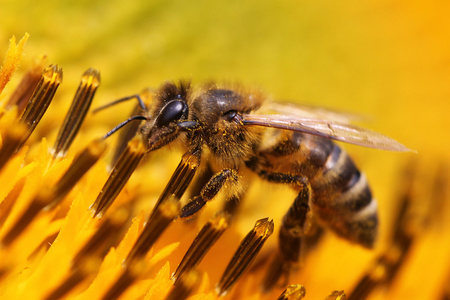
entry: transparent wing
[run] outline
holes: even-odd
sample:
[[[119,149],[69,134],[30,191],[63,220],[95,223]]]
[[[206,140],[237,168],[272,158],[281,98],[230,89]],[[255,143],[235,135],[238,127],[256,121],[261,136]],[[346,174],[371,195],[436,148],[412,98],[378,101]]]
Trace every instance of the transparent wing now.
[[[265,105],[264,110],[269,113],[285,115],[294,115],[312,119],[318,119],[325,120],[336,121],[344,123],[349,123],[352,121],[359,121],[367,119],[367,117],[355,114],[330,109],[312,105],[299,104],[295,103],[285,103],[269,102]]]
[[[413,151],[396,141],[379,133],[353,125],[342,122],[309,118],[305,118],[294,115],[277,115],[279,114],[269,115],[246,114],[242,116],[242,124],[249,126],[261,126],[302,132],[361,146],[385,150],[402,152]]]

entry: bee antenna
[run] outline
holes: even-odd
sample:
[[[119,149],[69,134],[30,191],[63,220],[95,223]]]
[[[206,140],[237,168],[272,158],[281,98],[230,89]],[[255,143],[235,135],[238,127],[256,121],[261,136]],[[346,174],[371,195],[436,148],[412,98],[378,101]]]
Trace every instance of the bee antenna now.
[[[132,99],[136,99],[137,100],[139,105],[144,112],[147,112],[148,110],[141,97],[137,94],[136,94],[134,95],[133,95],[118,99],[105,105],[99,107],[93,110],[93,112],[94,114],[102,110],[115,105],[119,103],[127,101]]]
[[[109,131],[108,133],[103,136],[103,139],[105,139],[112,135],[112,134],[116,132],[127,124],[133,121],[138,120],[148,120],[148,117],[140,115],[135,115],[137,116],[133,116],[122,122]]]

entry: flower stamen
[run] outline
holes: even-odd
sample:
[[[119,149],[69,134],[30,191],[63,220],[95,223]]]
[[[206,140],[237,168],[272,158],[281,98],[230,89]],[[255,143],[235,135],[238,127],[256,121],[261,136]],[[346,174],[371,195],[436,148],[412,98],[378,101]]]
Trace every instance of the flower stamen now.
[[[127,148],[122,154],[111,172],[110,176],[97,197],[95,201],[90,208],[92,210],[94,217],[100,217],[104,215],[107,210],[111,205],[126,183],[136,168],[140,161],[146,153],[146,147],[141,135],[136,135],[128,144]]]
[[[237,250],[233,256],[216,288],[216,292],[221,296],[226,294],[229,290],[238,280],[248,268],[259,252],[267,239],[273,232],[274,228],[273,220],[269,220],[268,217],[257,221],[254,227],[241,242]]]
[[[199,273],[195,270],[191,269],[184,276],[179,279],[166,298],[166,300],[183,300],[187,298],[193,291],[198,285],[200,281]]]
[[[43,71],[41,78],[32,95],[20,119],[19,124],[12,126],[6,132],[2,132],[2,147],[0,150],[0,169],[2,169],[11,156],[18,152],[34,130],[37,125],[46,111],[56,91],[62,80],[62,70],[56,66],[50,66]]]
[[[304,298],[306,293],[305,287],[299,284],[290,284],[277,299],[278,300],[300,300]]]
[[[206,224],[202,228],[181,261],[177,269],[172,275],[172,279],[176,285],[182,277],[184,273],[192,269],[196,268],[208,251],[216,242],[228,227],[230,223],[230,215],[224,212],[219,212]]]
[[[96,70],[90,67],[82,76],[81,81],[65,119],[56,139],[54,147],[54,158],[60,155],[64,156],[74,139],[86,115],[96,91],[100,84],[100,73]]]
[[[73,161],[66,172],[56,184],[53,188],[40,190],[33,200],[2,239],[0,243],[4,246],[8,246],[23,232],[39,213],[45,209],[47,211],[54,207],[61,202],[78,182],[98,160],[106,150],[106,145],[103,139],[97,139],[87,146]]]

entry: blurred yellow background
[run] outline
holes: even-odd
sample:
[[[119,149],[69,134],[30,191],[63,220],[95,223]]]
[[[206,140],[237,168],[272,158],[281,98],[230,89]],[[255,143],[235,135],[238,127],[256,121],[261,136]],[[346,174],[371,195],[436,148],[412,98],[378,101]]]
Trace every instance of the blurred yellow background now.
[[[81,75],[88,67],[95,67],[101,71],[102,84],[97,94],[94,106],[140,91],[147,86],[156,87],[163,81],[168,79],[191,78],[195,83],[210,79],[237,81],[262,88],[276,99],[302,102],[360,114],[367,118],[363,125],[396,139],[419,154],[391,153],[352,146],[346,147],[367,174],[379,203],[383,238],[388,230],[391,203],[401,182],[397,180],[405,163],[410,160],[418,161],[424,177],[437,165],[450,162],[450,140],[448,130],[450,124],[450,2],[442,0],[420,1],[269,1],[72,1],[49,1],[3,0],[0,5],[0,51],[5,52],[12,34],[19,38],[27,31],[30,35],[21,69],[17,72],[23,73],[33,60],[44,54],[48,56],[48,62],[60,65],[64,71],[63,83],[50,109],[66,112],[70,99],[58,99],[58,94],[67,92],[72,96]],[[105,131],[126,117],[119,107],[106,114],[99,114],[95,121],[104,124]],[[6,88],[14,89],[14,83]],[[51,122],[44,117],[43,122]]]

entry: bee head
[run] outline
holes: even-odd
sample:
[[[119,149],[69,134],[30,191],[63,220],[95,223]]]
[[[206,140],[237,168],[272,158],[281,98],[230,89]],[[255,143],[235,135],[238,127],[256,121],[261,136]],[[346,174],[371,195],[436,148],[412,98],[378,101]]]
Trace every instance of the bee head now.
[[[147,126],[142,127],[142,133],[146,136],[148,143],[148,151],[152,151],[160,148],[168,144],[176,138],[177,138],[181,131],[178,124],[187,120],[189,115],[189,108],[187,100],[189,96],[189,92],[190,84],[185,82],[180,82],[178,85],[174,83],[165,83],[157,93],[155,99],[155,108],[152,115],[151,120]]]

